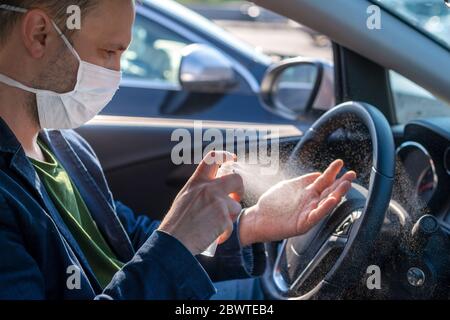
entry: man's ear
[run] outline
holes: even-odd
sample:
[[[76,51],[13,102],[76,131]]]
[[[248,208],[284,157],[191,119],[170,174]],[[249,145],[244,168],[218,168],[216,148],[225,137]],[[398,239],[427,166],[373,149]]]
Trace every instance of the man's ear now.
[[[23,42],[25,47],[29,53],[32,57],[37,59],[42,58],[45,54],[46,48],[48,47],[51,40],[57,33],[52,31],[53,27],[52,22],[48,17],[44,11],[38,9],[34,9],[27,12],[23,19],[21,26],[22,26],[21,30]]]

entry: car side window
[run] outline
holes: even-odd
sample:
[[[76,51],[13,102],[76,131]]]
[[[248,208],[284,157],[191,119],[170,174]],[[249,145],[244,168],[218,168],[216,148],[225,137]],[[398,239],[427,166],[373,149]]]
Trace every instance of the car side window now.
[[[390,71],[390,81],[393,95],[396,114],[399,123],[403,124],[416,119],[434,117],[450,117],[450,105],[436,97],[425,89],[399,74],[393,71]]]
[[[142,80],[146,80],[159,83],[177,85],[179,84],[178,76],[181,59],[181,49],[190,44],[191,42],[170,30],[138,14],[135,23],[133,30],[133,39],[128,50],[124,54],[121,62],[123,75],[124,79]]]

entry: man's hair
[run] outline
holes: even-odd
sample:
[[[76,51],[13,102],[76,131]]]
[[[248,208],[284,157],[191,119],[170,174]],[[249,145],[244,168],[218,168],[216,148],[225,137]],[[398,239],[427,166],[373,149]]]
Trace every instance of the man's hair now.
[[[72,5],[77,5],[80,9],[82,18],[99,3],[100,0],[0,0],[0,5],[4,4],[27,9],[39,8],[46,11],[55,22],[64,32],[66,28],[67,8]],[[23,13],[12,12],[4,10],[0,10],[0,46],[5,43],[13,27],[20,19],[23,15]]]

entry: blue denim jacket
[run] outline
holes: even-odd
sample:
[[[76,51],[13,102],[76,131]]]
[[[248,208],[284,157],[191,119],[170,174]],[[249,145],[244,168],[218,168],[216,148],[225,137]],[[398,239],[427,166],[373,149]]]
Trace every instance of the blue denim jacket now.
[[[119,259],[127,263],[113,278],[109,285],[102,290],[80,248],[63,221],[17,139],[4,121],[0,119],[0,299],[208,299],[215,291],[212,281],[220,281],[261,275],[265,267],[264,248],[262,244],[241,248],[236,230],[228,241],[219,247],[215,258],[195,257],[175,238],[156,230],[160,223],[145,216],[137,216],[122,203],[114,201],[97,158],[88,143],[72,130],[54,131],[41,131],[40,138],[45,142],[65,168],[79,190],[99,228]]]

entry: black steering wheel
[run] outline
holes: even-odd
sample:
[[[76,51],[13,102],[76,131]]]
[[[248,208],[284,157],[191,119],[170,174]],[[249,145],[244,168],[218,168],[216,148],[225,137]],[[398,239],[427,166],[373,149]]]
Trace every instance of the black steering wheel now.
[[[288,162],[288,167],[295,168],[297,174],[324,169],[331,160],[326,157],[333,139],[337,139],[340,129],[348,137],[350,131],[353,135],[352,140],[358,139],[357,132],[366,132],[367,140],[361,139],[361,148],[353,148],[352,157],[368,157],[367,182],[366,188],[355,183],[347,196],[331,214],[306,234],[285,240],[281,243],[267,243],[268,269],[262,280],[263,287],[271,299],[338,299],[348,295],[347,289],[358,284],[363,289],[368,290],[363,277],[368,267],[368,259],[381,228],[391,199],[395,169],[395,147],[392,133],[388,121],[378,109],[365,103],[348,102],[333,108],[316,121],[293,150]],[[369,146],[367,150],[361,153],[363,143]],[[324,164],[320,164],[320,159],[327,159]],[[343,159],[347,162],[353,159]],[[342,146],[343,142],[336,144]]]

